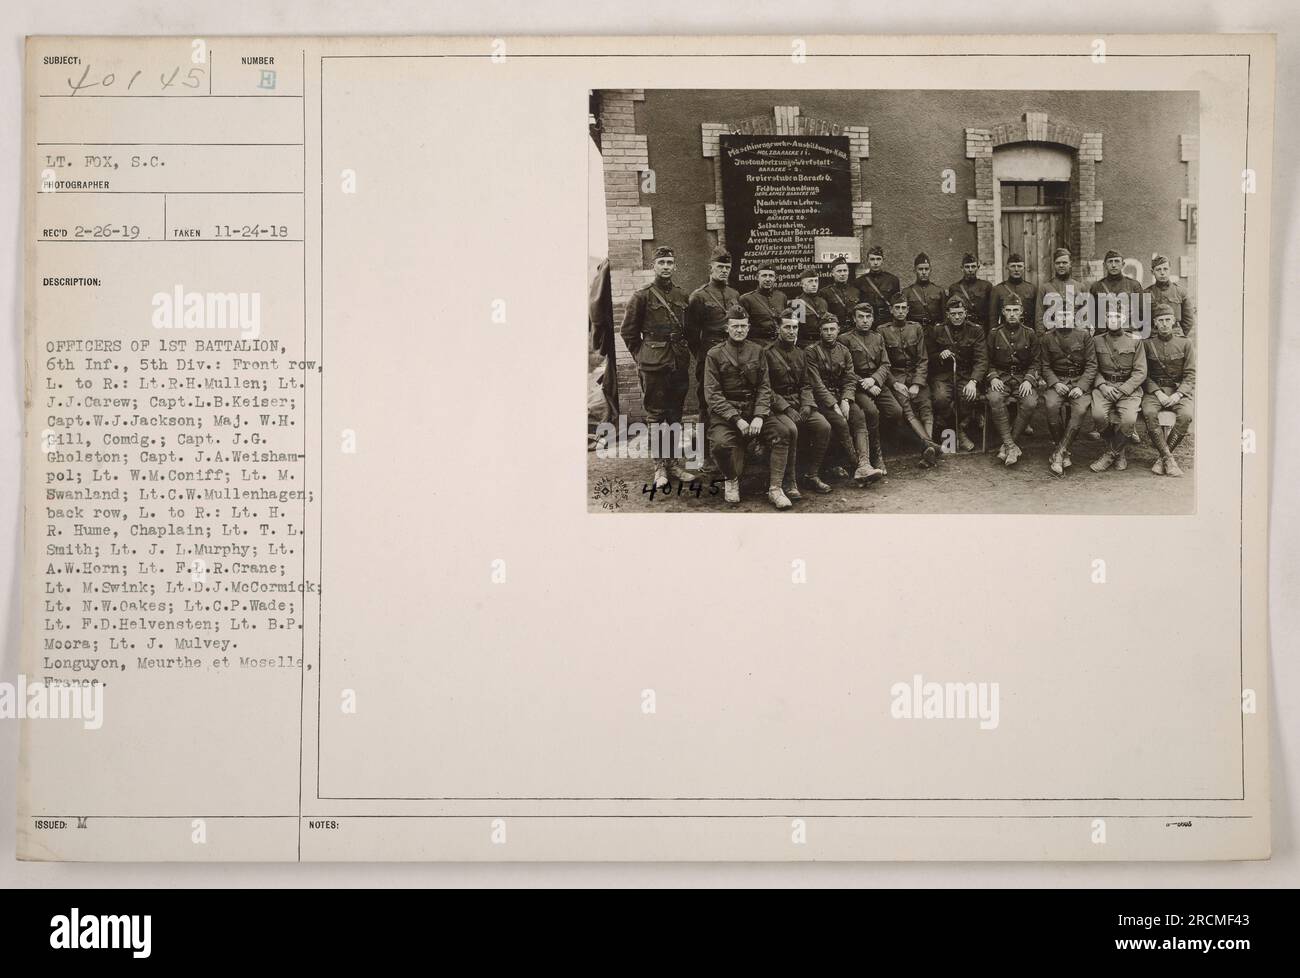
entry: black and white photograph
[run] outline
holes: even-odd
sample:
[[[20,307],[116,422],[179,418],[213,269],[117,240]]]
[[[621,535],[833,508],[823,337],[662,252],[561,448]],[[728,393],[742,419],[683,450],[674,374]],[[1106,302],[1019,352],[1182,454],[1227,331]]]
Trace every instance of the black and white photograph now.
[[[589,212],[588,483],[590,512],[821,512],[1165,515],[1195,513],[1195,411],[1198,376],[1215,368],[1197,363],[1198,93],[1184,91],[702,90],[604,89],[590,91]]]

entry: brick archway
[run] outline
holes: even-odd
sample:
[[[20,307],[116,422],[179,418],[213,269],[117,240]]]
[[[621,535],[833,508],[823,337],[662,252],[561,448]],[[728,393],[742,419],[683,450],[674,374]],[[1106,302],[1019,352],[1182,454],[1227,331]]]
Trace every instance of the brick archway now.
[[[997,147],[1021,143],[1042,143],[1067,148],[1072,156],[1069,244],[1077,277],[1095,278],[1101,274],[1101,263],[1096,257],[1096,224],[1102,221],[1102,202],[1096,194],[1096,166],[1102,159],[1102,133],[1086,133],[1073,125],[1040,112],[1026,112],[1020,120],[998,124],[990,128],[966,127],[966,157],[972,160],[975,168],[976,197],[968,199],[968,220],[977,226],[977,253],[980,277],[996,283],[1002,275],[995,249],[997,215],[994,190],[993,153]]]

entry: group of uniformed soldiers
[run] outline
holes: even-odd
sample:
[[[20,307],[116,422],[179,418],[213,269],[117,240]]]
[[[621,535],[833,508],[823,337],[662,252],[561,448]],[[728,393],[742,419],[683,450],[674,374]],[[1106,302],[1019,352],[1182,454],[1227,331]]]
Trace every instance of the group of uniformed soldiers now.
[[[705,457],[723,476],[725,501],[736,504],[747,451],[757,439],[769,449],[769,501],[780,510],[801,499],[800,484],[821,494],[833,491],[822,475],[828,453],[838,453],[827,475],[849,477],[867,487],[888,473],[880,439],[881,419],[899,423],[920,448],[922,467],[933,467],[946,451],[934,437],[936,417],[957,436],[947,451],[972,451],[984,402],[1001,442],[997,458],[1010,467],[1024,454],[1019,445],[1041,396],[1054,446],[1047,463],[1055,476],[1071,466],[1071,447],[1090,408],[1105,448],[1091,470],[1125,469],[1139,411],[1160,457],[1151,471],[1169,477],[1183,474],[1172,452],[1191,425],[1195,375],[1195,308],[1183,288],[1172,282],[1167,258],[1152,262],[1156,283],[1146,289],[1123,273],[1123,257],[1112,251],[1104,259],[1106,275],[1086,288],[1072,276],[1072,258],[1063,247],[1054,253],[1054,277],[1039,287],[1024,278],[1024,258],[1011,254],[1005,280],[994,286],[977,277],[978,261],[965,254],[962,277],[944,290],[930,282],[931,262],[923,252],[914,258],[915,281],[905,287],[883,267],[884,249],[870,248],[865,272],[850,284],[850,263],[842,258],[830,263],[830,282],[823,286],[816,266],[801,272],[799,294],[786,298],[770,265],[757,269],[757,288],[742,295],[729,285],[732,259],[723,247],[713,250],[708,281],[689,295],[672,281],[676,262],[671,248],[659,246],[654,255],[654,279],[629,300],[620,333],[638,365],[646,420],[680,430],[692,358],[701,419],[705,421]],[[681,463],[681,446],[661,440],[653,474],[656,488],[697,478]],[[1154,329],[1146,339],[1133,335],[1130,304],[1150,292]],[[1081,308],[1088,298],[1101,299],[1095,334]],[[1165,412],[1174,420],[1168,435],[1160,423]]]

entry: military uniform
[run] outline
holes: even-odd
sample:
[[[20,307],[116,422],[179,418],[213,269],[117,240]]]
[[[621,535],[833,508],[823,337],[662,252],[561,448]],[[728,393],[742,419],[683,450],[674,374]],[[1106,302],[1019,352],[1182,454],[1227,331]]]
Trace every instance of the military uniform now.
[[[1060,326],[1059,318],[1064,310],[1071,308],[1077,310],[1081,300],[1087,297],[1088,291],[1082,282],[1071,275],[1064,278],[1054,275],[1039,288],[1034,305],[1034,315],[1035,329],[1041,335]],[[1077,327],[1087,325],[1090,330],[1092,324],[1075,321]]]
[[[923,283],[915,281],[902,291],[909,304],[908,319],[924,327],[945,320],[943,310],[945,300],[943,290],[932,282]]]
[[[890,299],[901,290],[901,284],[897,276],[882,269],[878,271],[869,271],[858,277],[853,284],[861,297],[860,301],[866,301],[873,306],[875,323],[886,323],[890,317]]]
[[[890,388],[897,405],[897,412],[878,400],[878,406],[886,418],[901,416],[910,421],[915,417],[925,432],[927,439],[932,437],[933,413],[928,380],[928,357],[924,332],[920,325],[910,321],[901,325],[891,320],[880,328],[890,365],[892,383],[903,383],[908,389],[915,384],[919,389],[915,396],[905,396]]]
[[[786,296],[780,289],[773,289],[764,295],[763,289],[756,289],[740,296],[739,303],[748,315],[750,323],[750,340],[763,343],[775,341],[781,314],[786,305]]]
[[[642,391],[643,405],[647,422],[680,423],[688,385],[690,355],[685,328],[685,316],[688,298],[684,290],[672,284],[665,290],[656,281],[634,292],[627,305],[620,332],[625,344],[636,362]]]
[[[1038,311],[1037,296],[1037,287],[1027,279],[1015,280],[1008,278],[990,289],[986,324],[991,328],[996,328],[1000,324],[1002,311],[1007,302],[1013,295],[1019,297],[1023,306],[1023,323],[1041,335],[1042,329],[1035,315]]]
[[[853,309],[861,300],[858,290],[853,286],[847,283],[841,285],[832,281],[820,289],[818,294],[824,298],[828,311],[834,314],[844,329],[850,329],[853,321]]]
[[[712,347],[726,340],[727,309],[739,303],[739,293],[728,285],[720,287],[711,281],[699,287],[691,293],[687,304],[685,320],[687,340],[700,363],[698,373],[703,376],[703,359]]]
[[[1092,410],[1094,421],[1100,426],[1111,424],[1118,426],[1118,437],[1126,441],[1134,429],[1142,398],[1143,383],[1147,375],[1146,355],[1143,341],[1127,333],[1121,332],[1117,335],[1108,331],[1095,338],[1097,365],[1097,385],[1092,392]],[[1107,400],[1100,389],[1101,382],[1119,386],[1122,397],[1114,401]]]
[[[927,351],[929,358],[929,381],[933,413],[945,418],[952,412],[954,400],[960,396],[960,391],[969,381],[974,381],[978,390],[984,379],[988,366],[986,333],[978,323],[965,321],[957,328],[946,320],[926,330]],[[953,360],[944,360],[941,355],[946,350],[953,354]],[[956,367],[956,381],[954,387],[954,363]]]
[[[762,347],[747,340],[736,343],[728,339],[712,347],[704,357],[704,388],[709,417],[709,445],[715,463],[728,480],[738,479],[743,468],[745,440],[735,422],[741,420],[750,421],[756,417],[765,419],[760,435],[770,448],[770,485],[780,487],[788,459],[788,430],[782,425],[770,423],[772,393],[767,360]]]
[[[784,484],[793,484],[798,471],[815,476],[819,473],[832,432],[830,424],[818,409],[811,385],[811,373],[806,362],[806,352],[793,344],[787,345],[780,340],[764,348],[772,391],[772,422],[785,426],[790,449]]]
[[[990,283],[977,277],[968,281],[963,275],[963,278],[949,286],[945,294],[945,299],[956,297],[962,301],[967,311],[967,320],[976,322],[987,330],[989,323],[988,317],[991,289]]]
[[[820,341],[820,325],[822,318],[828,311],[827,302],[820,292],[811,294],[802,291],[790,300],[790,305],[797,308],[803,305],[804,314],[799,324],[797,344],[802,350]]]
[[[1141,402],[1141,410],[1147,428],[1164,455],[1168,455],[1186,433],[1193,419],[1193,398],[1196,377],[1195,346],[1190,339],[1175,335],[1167,341],[1160,339],[1158,335],[1153,335],[1143,341],[1147,367],[1147,376],[1143,386],[1144,392]],[[1176,419],[1173,435],[1164,446],[1160,443],[1166,439],[1159,423],[1159,413],[1166,410],[1172,411]],[[1181,399],[1171,407],[1164,407],[1156,396],[1157,389],[1168,395],[1181,394]]]
[[[1193,335],[1196,324],[1196,312],[1194,303],[1187,291],[1177,283],[1172,281],[1163,286],[1155,282],[1144,291],[1152,295],[1152,308],[1161,303],[1168,304],[1172,309],[1175,319],[1175,337],[1184,336],[1190,339]]]
[[[729,286],[720,287],[711,280],[690,293],[685,319],[687,341],[695,357],[696,367],[697,397],[701,421],[707,421],[707,400],[705,394],[705,362],[708,352],[717,345],[726,341],[727,309],[739,302],[739,293]],[[711,456],[707,454],[707,439],[710,426],[706,424],[706,458]]]
[[[1005,323],[992,329],[987,340],[988,356],[987,378],[990,384],[986,396],[993,422],[1005,449],[1014,446],[1022,435],[1038,402],[1040,338],[1028,324],[1022,324],[1013,330]],[[1012,401],[1018,404],[1014,430],[1010,421],[1009,405]],[[1017,391],[1024,382],[1030,383],[1030,392],[1022,397]],[[1004,392],[995,391],[991,386],[994,379],[1000,380],[1005,388]]]
[[[1140,297],[1145,291],[1139,282],[1128,276],[1120,275],[1115,277],[1105,276],[1092,283],[1089,290],[1095,301],[1094,305],[1096,317],[1094,331],[1099,334],[1106,332],[1106,311],[1108,302],[1115,302],[1117,307],[1125,310],[1130,324],[1135,323],[1137,318],[1137,308],[1135,304],[1142,301]],[[1121,302],[1118,298],[1111,301],[1110,296],[1118,297],[1123,296],[1127,298]]]
[[[830,344],[820,340],[805,350],[811,388],[818,408],[831,427],[836,443],[842,447],[847,457],[855,467],[868,461],[870,456],[865,417],[854,396],[858,383],[850,352],[837,341]],[[846,399],[849,403],[849,416],[847,420],[837,413],[836,406]]]
[[[866,332],[855,328],[840,336],[838,341],[850,353],[854,373],[858,380],[854,393],[854,400],[863,413],[867,428],[870,451],[869,460],[873,466],[880,467],[883,461],[880,437],[881,402],[891,403],[896,414],[901,415],[890,387],[890,363],[884,340],[877,328]],[[880,393],[874,396],[861,386],[864,379],[873,382],[880,388]]]
[[[1065,329],[1049,329],[1040,339],[1039,354],[1039,367],[1042,378],[1047,385],[1042,395],[1050,431],[1060,453],[1067,456],[1074,438],[1090,404],[1089,393],[1096,378],[1098,366],[1094,336],[1085,328]],[[1073,399],[1054,390],[1057,383],[1061,383],[1071,389],[1078,387],[1083,395]],[[1067,412],[1066,421],[1062,423],[1061,410],[1064,406]]]

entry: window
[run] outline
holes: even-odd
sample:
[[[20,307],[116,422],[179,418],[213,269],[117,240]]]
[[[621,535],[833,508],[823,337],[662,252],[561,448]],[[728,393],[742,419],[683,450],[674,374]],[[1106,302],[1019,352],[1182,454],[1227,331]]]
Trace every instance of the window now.
[[[1068,208],[1069,200],[1069,182],[1046,181],[1038,182],[1025,182],[1013,181],[1001,183],[1001,205],[1003,210],[1020,207]]]

